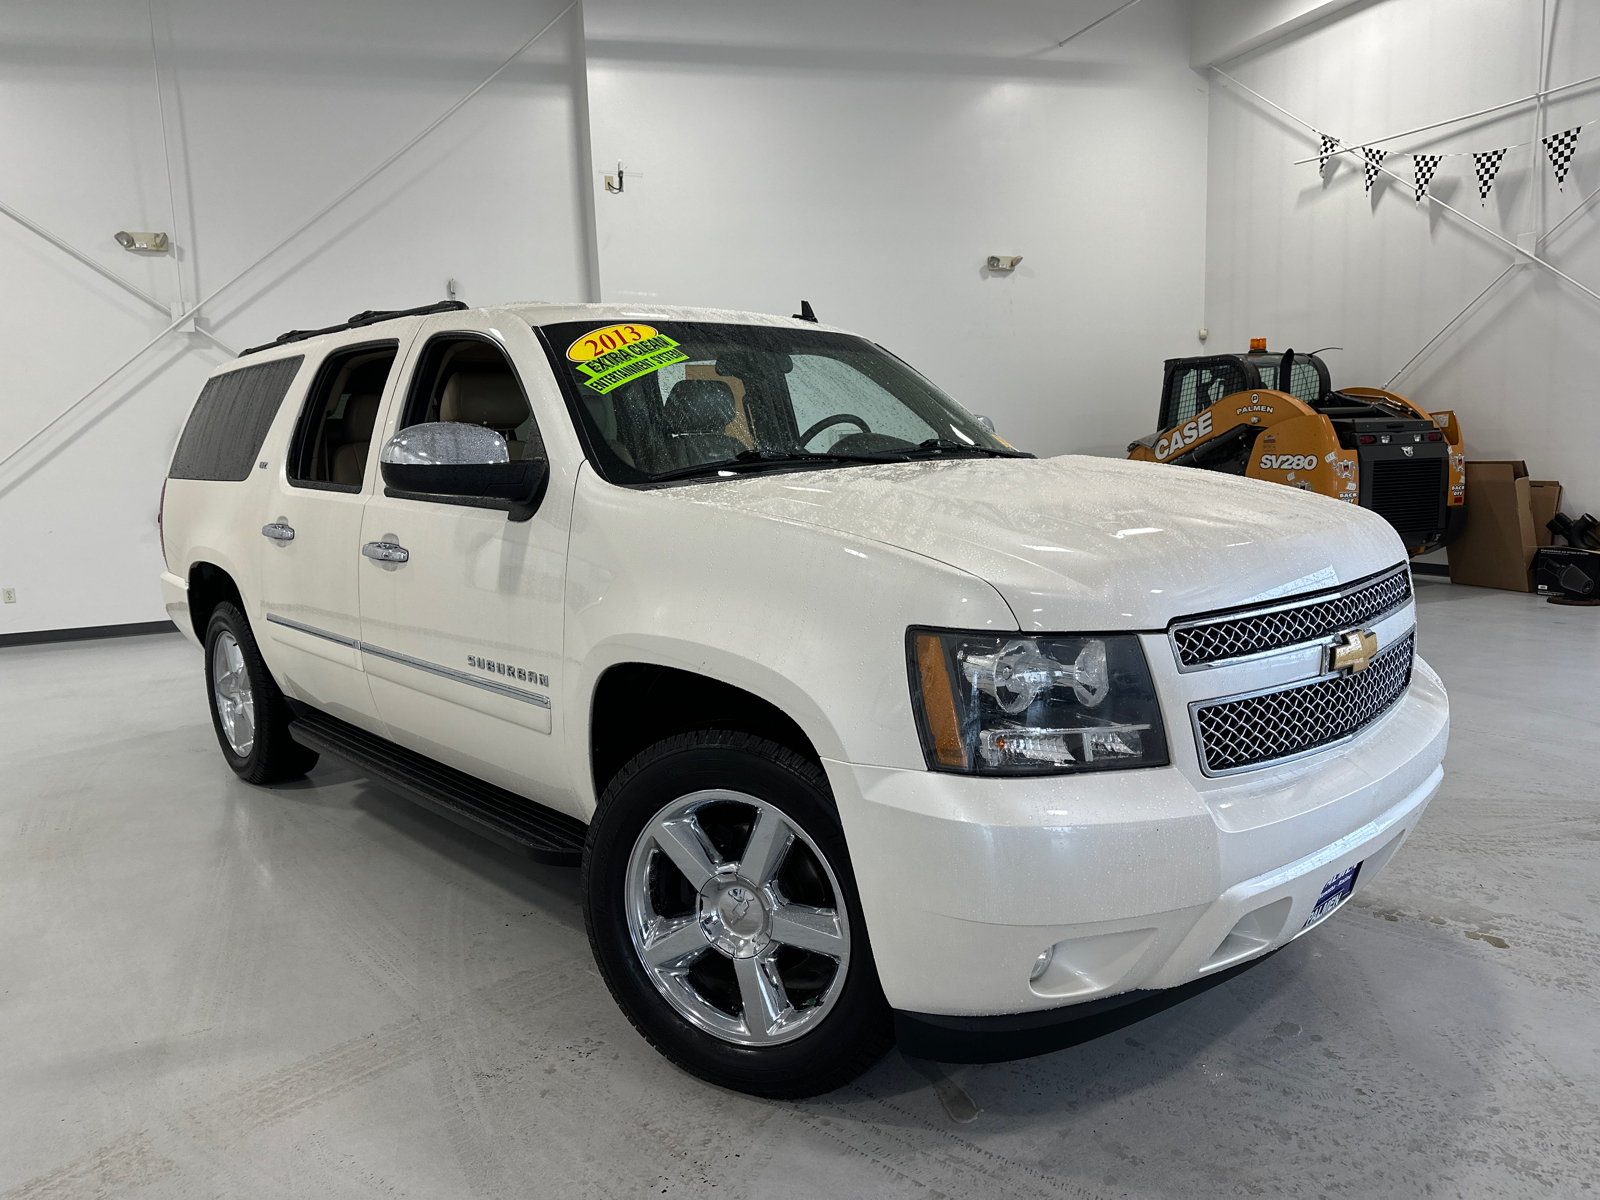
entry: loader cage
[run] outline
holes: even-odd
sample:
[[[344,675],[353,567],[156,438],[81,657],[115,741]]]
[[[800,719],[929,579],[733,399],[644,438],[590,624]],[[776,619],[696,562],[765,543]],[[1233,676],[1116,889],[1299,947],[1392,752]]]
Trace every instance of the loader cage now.
[[[1245,390],[1266,389],[1284,390],[1312,407],[1324,404],[1332,393],[1330,378],[1326,365],[1316,355],[1294,354],[1286,388],[1278,382],[1283,354],[1224,355],[1165,360],[1165,377],[1158,428],[1164,431],[1186,422],[1224,396]]]

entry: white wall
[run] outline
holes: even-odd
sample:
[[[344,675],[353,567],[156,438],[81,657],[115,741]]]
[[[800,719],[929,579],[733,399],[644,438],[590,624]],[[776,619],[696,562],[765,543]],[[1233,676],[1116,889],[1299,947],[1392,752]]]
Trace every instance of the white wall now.
[[[886,0],[869,6],[836,0],[736,6],[721,0],[587,0],[594,169],[627,168],[624,194],[596,193],[604,291],[607,300],[704,304],[792,314],[808,298],[822,320],[869,335],[908,360],[1020,445],[1045,455],[1077,450],[1118,454],[1154,426],[1163,357],[1188,351],[1201,318],[1206,98],[1203,81],[1188,68],[1188,8],[1177,0],[1147,0],[1059,51],[1048,48],[1109,10],[1104,0],[1012,0],[976,5],[956,0]],[[1015,275],[991,275],[981,265],[993,253],[1025,256]]]
[[[1108,11],[1104,0],[885,0],[870,6],[828,0],[736,6],[724,0],[593,0],[389,172],[208,307],[209,329],[235,348],[370,308],[442,299],[446,277],[460,279],[468,303],[589,295],[596,225],[603,296],[791,312],[806,297],[824,319],[880,339],[1030,450],[1117,453],[1153,425],[1162,358],[1188,350],[1202,317],[1207,94],[1189,65],[1189,11],[1183,0],[1146,0],[1061,50],[1054,43]],[[176,256],[186,300],[225,281],[465,93],[560,8],[560,0],[278,2],[156,0],[156,34],[177,189]],[[172,229],[145,0],[70,0],[0,9],[0,161],[7,164],[0,196],[168,304],[179,298],[173,258],[138,259],[110,241],[116,229]],[[167,456],[203,377],[226,353],[189,333],[169,338],[43,441],[0,469],[0,586],[17,588],[19,604],[0,606],[0,633],[161,619],[154,507]],[[0,458],[159,331],[163,317],[1,216]],[[623,196],[585,194],[620,157],[631,170]],[[1025,256],[1015,275],[990,275],[981,265],[991,252]]]
[[[1327,356],[1337,385],[1383,384],[1512,260],[1513,254],[1437,207],[1417,207],[1408,188],[1391,181],[1365,196],[1359,167],[1347,161],[1323,183],[1314,165],[1290,165],[1315,150],[1311,135],[1258,101],[1217,81],[1211,98],[1206,310],[1213,348],[1238,348],[1252,335],[1266,336],[1272,348],[1346,347]],[[1389,0],[1361,7],[1223,67],[1248,87],[1351,144],[1525,96],[1538,86],[1542,7],[1551,14],[1549,83],[1560,84],[1600,72],[1600,6],[1567,0]],[[1525,458],[1534,477],[1562,480],[1567,512],[1600,509],[1600,483],[1592,450],[1600,303],[1534,266],[1522,266],[1393,386],[1431,408],[1454,408],[1462,419],[1470,458]],[[1435,194],[1507,238],[1549,230],[1600,184],[1600,124],[1585,130],[1564,192],[1558,192],[1544,160],[1529,147],[1510,152],[1487,206],[1479,206],[1470,159],[1446,159],[1434,186]],[[1532,108],[1387,144],[1394,151],[1484,150],[1531,139],[1536,130]],[[1561,269],[1600,292],[1600,206],[1584,211],[1548,243],[1546,254]],[[1550,132],[1600,117],[1600,87],[1552,101],[1543,126]],[[1411,161],[1389,162],[1409,180]]]
[[[177,195],[175,229],[169,203],[146,0],[63,0],[0,8],[0,198],[169,305],[219,286],[421,130],[564,7],[559,0],[475,0],[443,6],[416,0],[155,1],[155,31]],[[236,350],[292,327],[335,323],[364,308],[412,306],[444,298],[446,278],[458,278],[468,303],[588,295],[594,290],[580,9],[575,9],[520,60],[414,151],[207,307],[207,327]],[[0,606],[0,633],[162,620],[155,514],[161,479],[183,419],[206,373],[229,356],[197,334],[172,335],[41,441],[0,468],[0,586],[17,589],[17,604]],[[0,215],[0,458],[11,451],[156,334],[169,319]],[[140,259],[112,242],[117,229],[173,232],[177,255]]]

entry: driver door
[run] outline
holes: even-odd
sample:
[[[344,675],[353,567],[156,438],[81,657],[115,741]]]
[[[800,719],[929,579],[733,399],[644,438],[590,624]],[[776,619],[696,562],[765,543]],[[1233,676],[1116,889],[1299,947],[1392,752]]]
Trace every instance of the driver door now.
[[[558,809],[575,811],[559,750],[563,715],[554,705],[562,653],[564,574],[576,462],[561,454],[532,518],[512,521],[505,501],[402,493],[379,480],[363,514],[360,596],[363,656],[375,703],[393,741]],[[486,426],[504,436],[512,458],[546,456],[542,428],[569,418],[531,328],[494,329],[485,314],[455,313],[432,319],[419,334],[382,440],[411,425],[451,420]],[[404,562],[370,557],[374,543],[403,549]]]

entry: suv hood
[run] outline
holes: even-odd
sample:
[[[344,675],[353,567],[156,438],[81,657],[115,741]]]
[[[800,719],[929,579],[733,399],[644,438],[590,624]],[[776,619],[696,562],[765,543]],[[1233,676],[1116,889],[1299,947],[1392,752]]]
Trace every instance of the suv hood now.
[[[1348,582],[1405,560],[1406,550],[1386,520],[1352,505],[1277,484],[1163,465],[1078,456],[1048,459],[966,459],[753,475],[662,490],[662,496],[829,529],[924,555],[984,579],[1004,597],[1024,630],[1162,629],[1174,618]]]

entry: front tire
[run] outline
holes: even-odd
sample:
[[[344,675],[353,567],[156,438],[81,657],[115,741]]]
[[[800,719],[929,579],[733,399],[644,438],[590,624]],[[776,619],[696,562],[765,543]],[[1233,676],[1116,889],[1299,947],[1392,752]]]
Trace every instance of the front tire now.
[[[613,996],[638,1031],[670,1061],[710,1083],[771,1098],[797,1098],[831,1091],[862,1073],[893,1044],[892,1018],[878,981],[846,846],[825,777],[816,764],[763,738],[723,731],[704,731],[666,739],[633,758],[606,788],[585,843],[582,880],[586,923],[594,955]]]
[[[266,666],[246,617],[233,603],[218,603],[208,623],[205,641],[206,682],[213,723],[220,748],[231,769],[249,783],[266,784],[303,776],[318,762],[319,754],[295,742],[288,732],[293,713]]]

